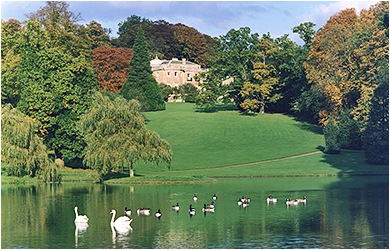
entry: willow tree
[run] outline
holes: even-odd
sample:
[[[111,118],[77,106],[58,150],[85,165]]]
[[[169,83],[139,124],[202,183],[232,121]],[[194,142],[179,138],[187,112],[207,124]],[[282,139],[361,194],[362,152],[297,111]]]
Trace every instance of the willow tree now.
[[[59,181],[60,179],[55,163],[49,158],[45,147],[41,138],[37,136],[36,131],[38,132],[39,122],[23,114],[10,104],[6,104],[1,111],[1,148],[2,162],[7,164],[6,174],[19,177],[24,176],[37,177],[45,180],[46,181]]]
[[[85,164],[94,171],[96,180],[101,181],[103,175],[115,171],[119,171],[128,168],[130,173],[130,177],[134,177],[134,164],[142,160],[155,163],[166,162],[169,167],[172,157],[172,153],[170,145],[167,141],[161,139],[158,133],[148,130],[144,122],[144,118],[140,113],[140,103],[135,100],[126,100],[125,98],[119,97],[112,101],[107,96],[103,96],[100,92],[97,92],[92,107],[89,112],[83,115],[79,124],[87,145],[84,151],[85,155],[84,160]]]

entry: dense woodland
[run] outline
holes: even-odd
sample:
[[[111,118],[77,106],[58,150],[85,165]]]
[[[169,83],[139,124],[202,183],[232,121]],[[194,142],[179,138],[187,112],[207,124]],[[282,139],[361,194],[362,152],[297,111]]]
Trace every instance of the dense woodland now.
[[[125,104],[139,107],[128,116],[139,117],[139,111],[165,110],[163,97],[175,92],[183,95],[207,112],[212,112],[217,102],[236,106],[242,113],[250,115],[275,112],[289,113],[311,120],[323,126],[327,145],[325,152],[339,153],[338,147],[365,150],[368,161],[380,164],[388,164],[388,130],[389,38],[389,2],[380,2],[358,13],[353,9],[346,9],[332,15],[326,24],[315,31],[315,24],[308,22],[291,28],[305,44],[299,45],[291,40],[288,35],[274,38],[267,34],[252,33],[249,27],[232,30],[219,37],[211,37],[183,24],[171,24],[163,20],[154,21],[133,14],[119,24],[118,38],[110,39],[111,31],[92,20],[89,24],[80,25],[81,15],[71,11],[67,3],[54,1],[34,12],[26,15],[26,20],[2,20],[1,41],[2,160],[11,163],[16,155],[10,153],[15,147],[24,152],[25,164],[21,161],[10,168],[9,173],[17,176],[43,174],[32,166],[48,165],[45,179],[51,179],[56,174],[41,150],[54,150],[56,158],[64,159],[68,166],[85,167],[88,146],[79,123],[95,108],[96,99],[108,101],[106,113],[118,97],[128,101],[136,99],[138,104]],[[151,75],[149,60],[157,55],[160,59],[183,58],[195,62],[209,70],[201,76],[204,80],[199,91],[187,86],[179,90],[171,89],[157,83]],[[157,156],[170,162],[170,150],[165,143],[162,151],[169,154]],[[32,147],[31,140],[36,144],[41,140],[47,149]],[[150,154],[134,156],[138,159],[155,159]],[[228,85],[222,85],[222,81],[232,77],[235,81]],[[111,170],[124,163],[116,159]],[[21,135],[17,140],[11,139],[15,134]],[[18,121],[29,125],[15,126]],[[99,97],[99,91],[110,98]],[[146,89],[153,89],[154,93],[146,93]],[[7,124],[15,130],[8,130]],[[37,137],[31,136],[32,130]]]

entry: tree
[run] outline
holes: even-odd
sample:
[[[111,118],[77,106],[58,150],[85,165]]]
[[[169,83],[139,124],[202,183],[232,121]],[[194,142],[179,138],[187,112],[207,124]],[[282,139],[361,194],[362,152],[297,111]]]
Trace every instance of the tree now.
[[[306,23],[301,23],[300,25],[295,27],[292,29],[293,33],[297,33],[302,40],[303,40],[305,44],[304,47],[309,50],[316,32],[312,29],[315,25],[314,23],[310,22],[304,22]]]
[[[41,138],[36,133],[39,126],[39,122],[31,118],[26,116],[20,112],[10,104],[6,104],[2,109],[1,114],[1,148],[2,162],[7,164],[6,171],[8,175],[18,176],[18,177],[26,175],[32,177],[36,176],[47,181],[59,181],[61,178],[59,174],[55,163],[49,158],[45,147]]]
[[[160,83],[159,86],[162,92],[163,97],[165,102],[168,102],[169,97],[172,93],[173,95],[173,88],[170,86],[166,84],[162,83]]]
[[[345,149],[360,150],[362,149],[361,130],[358,121],[354,120],[350,110],[346,110],[341,113],[338,124],[340,131],[340,144],[341,148]]]
[[[209,62],[210,66],[209,71],[200,76],[206,80],[199,84],[201,88],[197,101],[197,105],[205,108],[211,110],[220,97],[223,96],[225,101],[232,99],[236,102],[236,104],[240,109],[240,92],[245,82],[250,81],[252,77],[253,61],[257,52],[258,34],[251,34],[250,27],[243,27],[238,30],[231,29],[225,36],[220,36],[215,48],[215,57],[210,58]],[[229,79],[232,78],[233,82],[227,85],[223,84],[224,81]]]
[[[341,152],[340,145],[340,140],[339,135],[340,137],[340,132],[339,128],[336,123],[336,121],[332,118],[334,117],[330,117],[327,124],[324,127],[323,132],[324,130],[325,146],[324,153],[331,154],[338,154]]]
[[[139,113],[140,109],[140,105],[138,101],[134,100],[129,100],[119,97],[112,101],[107,97],[97,91],[92,108],[81,118],[79,125],[87,144],[84,160],[85,164],[94,171],[96,181],[102,181],[103,175],[115,171],[125,168],[129,168],[130,177],[134,177],[134,165],[141,160],[152,162],[164,162],[170,164],[172,157],[171,147],[167,141],[160,139],[159,135],[155,132],[148,130],[145,124],[143,116]]]
[[[187,84],[180,85],[178,89],[178,92],[184,101],[187,102],[193,103],[197,100],[196,99],[198,92],[197,88],[192,84],[188,83],[185,83]]]
[[[94,49],[100,47],[110,47],[111,43],[110,42],[109,34],[111,33],[111,29],[103,28],[100,23],[99,23],[95,21],[92,21],[88,24],[86,24],[87,33],[91,44],[91,49]]]
[[[133,55],[130,65],[129,75],[120,92],[123,97],[129,100],[132,99],[136,99],[142,103],[146,110],[154,111],[163,110],[165,109],[165,103],[160,89],[157,82],[153,76],[150,64],[149,53],[142,29],[140,28],[137,35],[132,51]]]
[[[195,29],[182,24],[178,24],[173,27],[174,32],[174,36],[178,43],[180,47],[180,57],[185,58],[190,61],[194,61],[204,67],[205,66],[206,58],[205,60],[206,45],[204,36]]]
[[[148,24],[152,23],[152,21],[144,17],[143,18],[139,16],[133,14],[133,15],[129,17],[128,16],[126,20],[121,22],[118,24],[119,28],[118,31],[118,35],[121,35],[126,33],[132,26],[143,23]]]
[[[363,135],[364,148],[366,160],[370,163],[375,164],[389,164],[389,80],[388,61],[387,63],[387,67],[383,67],[379,75],[378,81],[379,85],[374,92],[369,109],[369,117]]]
[[[131,49],[125,48],[117,48],[99,47],[92,50],[93,58],[94,63],[96,68],[98,85],[100,90],[104,91],[115,92],[119,93],[124,83],[127,79],[132,55]]]
[[[68,53],[74,57],[83,56],[87,59],[88,62],[92,63],[91,46],[89,38],[87,33],[87,29],[82,25],[78,24],[79,21],[83,20],[80,13],[76,13],[71,11],[68,3],[61,1],[47,1],[45,6],[39,9],[37,12],[26,15],[31,21],[35,21],[44,27],[45,32],[49,35],[51,46],[60,50],[64,53]]]
[[[83,56],[75,58],[68,54],[63,53],[55,48],[50,48],[47,35],[40,27],[38,23],[28,20],[26,25],[21,33],[21,37],[16,41],[15,52],[19,53],[20,59],[16,68],[17,76],[16,82],[20,85],[20,96],[16,106],[20,111],[32,118],[41,122],[39,130],[46,146],[50,149],[55,151],[57,158],[63,158],[74,162],[74,164],[81,163],[82,151],[85,145],[83,140],[75,125],[81,115],[90,107],[92,100],[91,91],[97,88],[96,78],[89,66],[89,64]]]

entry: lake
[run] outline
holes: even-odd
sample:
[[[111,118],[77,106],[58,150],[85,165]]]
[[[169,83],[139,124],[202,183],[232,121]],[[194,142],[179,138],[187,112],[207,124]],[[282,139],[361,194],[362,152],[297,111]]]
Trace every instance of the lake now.
[[[385,177],[336,177],[286,178],[240,178],[218,179],[218,183],[163,185],[116,185],[81,183],[7,185],[1,185],[1,248],[94,248],[171,248],[316,248],[389,248],[389,178]],[[131,230],[121,233],[110,227],[111,209],[118,211],[116,217],[123,216],[125,206],[132,210]],[[88,228],[76,228],[74,206],[79,207],[79,214],[89,216]],[[217,197],[214,213],[202,213],[202,208],[205,203],[210,204],[215,193]],[[305,194],[307,198],[306,204],[286,205],[286,199],[302,198]],[[137,215],[136,210],[142,207],[151,208],[151,216]],[[243,196],[250,198],[249,206],[244,208],[236,203]],[[276,203],[267,204],[266,198],[270,195],[278,199]],[[190,216],[188,212],[190,203],[196,210],[196,215]],[[160,208],[163,216],[158,220],[153,214]],[[171,207],[178,202],[180,207],[179,212],[173,211]],[[198,198],[196,204],[192,199],[195,193]]]

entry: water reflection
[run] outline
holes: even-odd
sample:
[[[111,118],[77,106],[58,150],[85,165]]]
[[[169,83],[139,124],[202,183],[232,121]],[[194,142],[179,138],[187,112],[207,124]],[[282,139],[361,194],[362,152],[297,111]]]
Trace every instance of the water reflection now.
[[[2,248],[169,248],[388,248],[389,218],[388,179],[358,178],[270,178],[221,180],[217,183],[182,185],[115,185],[79,184],[3,185],[1,198],[2,224]],[[124,206],[134,211],[141,207],[149,207],[154,212],[160,209],[163,216],[159,219],[154,216],[132,216],[131,229],[125,230],[109,224],[113,217],[108,213],[113,209],[123,211]],[[190,217],[187,211],[190,205],[199,213],[212,199],[213,193],[219,197],[214,203],[215,207],[214,213],[208,212]],[[88,213],[89,223],[83,227],[74,223],[74,208],[77,205],[84,215]],[[307,196],[307,201],[288,207],[284,199],[302,197]],[[244,194],[251,199],[248,207],[239,206],[237,199]],[[270,193],[278,198],[278,202],[267,202]],[[174,204],[180,204],[182,212],[173,209]],[[195,191],[198,198],[196,204],[192,198]],[[15,216],[15,211],[26,211]]]

